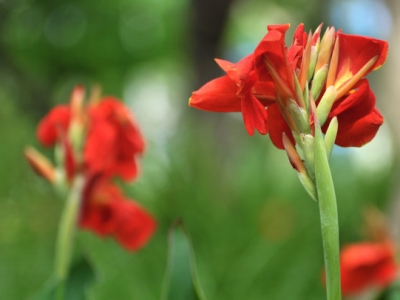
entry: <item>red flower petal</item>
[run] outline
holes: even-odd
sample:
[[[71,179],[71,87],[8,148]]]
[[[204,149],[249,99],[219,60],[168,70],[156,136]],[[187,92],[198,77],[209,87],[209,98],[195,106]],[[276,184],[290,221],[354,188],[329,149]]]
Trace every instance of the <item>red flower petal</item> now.
[[[296,144],[291,131],[284,118],[283,117],[281,112],[277,104],[269,105],[267,112],[268,112],[268,129],[270,138],[274,145],[278,148],[283,150],[284,146],[282,140],[282,136],[284,132],[294,145]]]
[[[86,184],[83,194],[83,199],[80,220],[79,224],[81,228],[90,230],[101,236],[112,234],[115,230],[118,220],[118,211],[119,203],[123,200],[123,196],[119,189],[106,180],[105,177],[91,177]]]
[[[86,184],[83,194],[83,198],[81,214],[79,224],[82,229],[87,229],[101,236],[112,236],[126,249],[131,251],[137,250],[146,244],[154,232],[156,223],[152,216],[137,204],[125,198],[121,191],[104,177],[100,175],[91,177]]]
[[[84,159],[86,172],[92,174],[100,173],[106,170],[108,171],[115,163],[115,157],[117,153],[117,147],[118,139],[117,130],[113,124],[103,121],[92,124],[87,136],[84,151]]]
[[[145,245],[153,234],[156,227],[156,223],[152,216],[146,211],[137,204],[131,201],[125,201],[121,203],[119,210],[119,218],[118,225],[115,231],[115,238],[122,246],[128,250],[133,251],[137,250]]]
[[[192,93],[192,96],[189,101],[189,105],[199,109],[216,112],[237,112],[241,111],[241,100],[236,94],[238,90],[238,86],[227,76],[222,76],[207,83],[198,90]]]
[[[215,59],[215,60],[220,67],[225,71],[230,79],[238,85],[241,85],[244,80],[246,80],[252,70],[254,70],[254,58],[253,54],[250,54],[239,61],[239,62],[235,63],[231,63],[231,62],[219,59]]]
[[[261,134],[267,134],[267,112],[264,106],[253,96],[250,94],[248,98],[242,100],[242,109],[243,117],[246,129],[249,135],[253,135],[255,127]]]
[[[371,71],[380,67],[385,62],[388,51],[388,43],[385,41],[362,36],[345,34],[340,32],[336,35],[339,40],[339,57],[336,75],[336,83],[335,85],[338,89],[342,84],[348,80],[366,65],[368,61],[377,56],[377,60],[374,64],[364,75],[365,76]]]
[[[66,105],[58,105],[51,110],[40,122],[37,129],[37,137],[40,142],[45,146],[50,146],[54,145],[59,138],[59,132],[66,132],[68,128],[71,116],[70,108]]]
[[[375,107],[375,96],[370,88],[367,80],[362,80],[357,85],[355,91],[339,100],[335,104],[329,116],[330,118],[337,116],[339,125],[337,137],[335,143],[340,146],[345,147],[360,147],[372,140],[376,134],[384,119]],[[328,123],[322,128],[326,131]]]
[[[290,65],[286,51],[286,48],[284,38],[285,38],[284,34],[276,30],[270,30],[259,44],[255,50],[254,54],[255,66],[258,77],[260,81],[274,81],[276,89],[280,95],[286,98],[289,97],[293,99],[296,99],[294,87],[293,70]],[[266,64],[269,64],[270,68],[274,70],[275,74],[271,74],[269,69]]]
[[[383,118],[379,111],[375,107],[369,114],[351,123],[342,122],[343,125],[341,125],[341,116],[338,117],[339,126],[338,133],[335,143],[342,147],[360,147],[364,145],[372,140],[376,134],[379,128],[383,123]]]

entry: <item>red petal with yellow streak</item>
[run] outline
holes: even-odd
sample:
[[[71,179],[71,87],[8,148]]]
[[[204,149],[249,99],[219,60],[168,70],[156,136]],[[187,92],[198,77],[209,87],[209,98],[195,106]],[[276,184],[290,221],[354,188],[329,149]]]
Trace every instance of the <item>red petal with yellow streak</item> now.
[[[339,32],[337,35],[337,39],[339,39],[339,57],[336,76],[336,82],[339,81],[345,82],[353,75],[357,73],[363,66],[376,56],[378,57],[377,61],[373,65],[365,74],[364,76],[373,70],[379,68],[385,62],[388,52],[388,43],[385,41],[367,37],[356,35],[350,35]]]

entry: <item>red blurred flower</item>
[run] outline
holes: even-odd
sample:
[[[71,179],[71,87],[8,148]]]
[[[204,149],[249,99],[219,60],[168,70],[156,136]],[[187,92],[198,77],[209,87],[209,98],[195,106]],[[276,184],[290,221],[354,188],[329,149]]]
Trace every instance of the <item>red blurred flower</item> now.
[[[125,198],[121,191],[112,182],[113,177],[117,176],[126,181],[135,179],[138,174],[136,156],[143,153],[145,146],[144,140],[132,115],[124,104],[112,97],[106,97],[102,99],[93,99],[86,105],[84,101],[84,90],[82,86],[78,86],[73,89],[69,105],[59,105],[52,109],[41,121],[37,129],[37,137],[44,146],[52,146],[56,144],[62,149],[58,153],[58,170],[54,167],[39,154],[30,148],[26,149],[25,154],[29,162],[36,171],[54,184],[65,183],[66,178],[68,187],[73,188],[73,184],[78,176],[82,176],[86,183],[81,195],[80,217],[79,226],[102,236],[112,236],[125,248],[129,250],[137,250],[146,244],[154,232],[156,224],[152,216],[136,203]],[[59,174],[65,174],[65,176],[55,176]]]
[[[145,142],[134,120],[132,115],[123,103],[112,97],[107,97],[94,104],[84,110],[84,118],[81,122],[86,121],[88,128],[85,138],[82,133],[78,139],[83,139],[83,162],[77,163],[78,156],[74,151],[72,143],[77,139],[70,128],[75,115],[73,109],[73,105],[61,105],[54,108],[45,116],[39,124],[37,131],[37,135],[40,142],[45,146],[51,146],[58,142],[60,142],[64,151],[65,168],[69,179],[77,169],[81,169],[88,174],[93,174],[100,173],[110,176],[119,176],[125,180],[130,180],[135,179],[138,173],[138,169],[135,157],[144,152]]]
[[[371,287],[375,287],[384,288],[391,284],[396,278],[398,268],[395,259],[395,247],[393,243],[389,242],[381,242],[379,243],[361,243],[348,245],[342,249],[340,257],[342,291],[344,295],[352,295],[360,293]]]
[[[150,214],[136,203],[126,198],[119,189],[105,177],[94,176],[87,183],[83,193],[82,206],[80,220],[79,224],[81,228],[90,230],[101,236],[113,236],[126,250],[137,250],[145,245],[152,235],[156,227],[156,223]]]

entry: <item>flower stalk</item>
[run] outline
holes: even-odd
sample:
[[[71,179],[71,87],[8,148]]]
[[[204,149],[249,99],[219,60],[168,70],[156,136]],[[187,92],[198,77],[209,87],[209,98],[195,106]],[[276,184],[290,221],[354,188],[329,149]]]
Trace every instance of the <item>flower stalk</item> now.
[[[339,250],[339,233],[338,216],[335,191],[330,169],[324,141],[319,123],[317,119],[315,119],[315,175],[320,217],[320,221],[323,245],[327,288],[327,300],[341,300],[341,295],[340,269]]]
[[[57,283],[56,298],[58,300],[64,299],[66,281],[73,251],[74,239],[78,220],[80,204],[82,196],[82,192],[84,187],[84,176],[76,176],[70,190],[61,218],[57,237],[56,246],[55,262],[54,277]]]

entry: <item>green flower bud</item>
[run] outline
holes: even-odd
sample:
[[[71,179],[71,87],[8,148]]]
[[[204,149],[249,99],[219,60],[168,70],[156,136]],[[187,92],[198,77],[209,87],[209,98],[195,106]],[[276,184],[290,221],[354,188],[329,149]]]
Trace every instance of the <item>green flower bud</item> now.
[[[325,84],[325,81],[327,77],[328,71],[328,64],[326,64],[318,70],[315,75],[312,84],[311,89],[311,93],[313,97],[313,99],[317,100]]]
[[[324,142],[327,155],[328,159],[330,156],[336,139],[338,128],[338,122],[337,117],[334,117],[331,121],[326,132]]]
[[[335,101],[337,92],[334,86],[329,86],[326,90],[319,103],[317,107],[317,116],[321,126],[325,124],[334,102]]]
[[[303,108],[299,107],[297,103],[293,99],[289,99],[287,108],[291,115],[292,119],[296,125],[297,129],[302,133],[310,133],[311,131],[310,125],[308,119],[308,115],[307,113]]]

